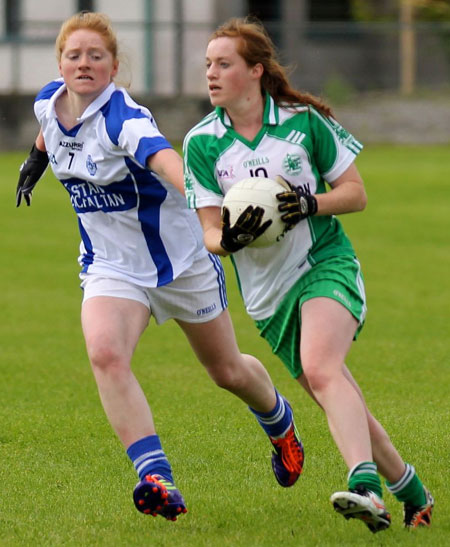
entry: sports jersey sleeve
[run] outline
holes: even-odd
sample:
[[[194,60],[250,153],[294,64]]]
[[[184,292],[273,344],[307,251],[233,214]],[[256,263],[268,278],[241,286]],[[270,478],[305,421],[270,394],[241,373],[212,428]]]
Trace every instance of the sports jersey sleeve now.
[[[321,175],[327,182],[331,183],[339,177],[351,164],[362,149],[362,145],[346,130],[335,120],[329,117],[325,117],[312,107],[310,107],[310,121],[314,143],[314,155],[317,166]]]
[[[45,112],[46,108],[45,102],[41,100],[34,102],[34,112],[37,119],[41,126],[42,122]]]
[[[41,124],[47,108],[48,101],[59,88],[63,85],[63,79],[59,79],[51,82],[46,85],[40,90],[35,99],[34,106],[34,112],[39,124]]]
[[[188,135],[185,140],[183,145],[184,167],[184,175],[185,191],[188,207],[194,209],[211,206],[221,207],[223,199],[223,193],[214,174],[215,158],[208,158],[208,143],[209,135],[192,137]]]
[[[104,110],[104,129],[103,136],[113,144],[135,160],[140,166],[146,168],[148,158],[162,149],[173,148],[167,140],[160,132],[150,112],[136,103],[123,91],[116,90]]]

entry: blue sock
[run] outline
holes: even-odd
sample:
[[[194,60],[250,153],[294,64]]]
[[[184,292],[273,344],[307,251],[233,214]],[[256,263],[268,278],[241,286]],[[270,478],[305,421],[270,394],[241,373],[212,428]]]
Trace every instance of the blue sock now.
[[[277,399],[275,407],[271,412],[265,413],[259,412],[249,407],[250,411],[254,414],[259,423],[266,433],[268,435],[273,438],[283,438],[291,426],[293,419],[293,414],[290,406],[286,399],[285,399],[275,390]]]
[[[147,474],[158,474],[173,483],[172,470],[169,462],[162,448],[158,435],[152,435],[143,438],[130,445],[126,451],[133,464],[141,481]]]

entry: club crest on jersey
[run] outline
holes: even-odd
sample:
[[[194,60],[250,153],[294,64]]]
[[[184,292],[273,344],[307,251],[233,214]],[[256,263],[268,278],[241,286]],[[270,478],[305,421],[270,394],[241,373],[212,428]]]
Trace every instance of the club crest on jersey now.
[[[193,182],[192,177],[189,172],[185,172],[184,177],[185,190],[193,191]]]
[[[88,171],[91,176],[93,176],[95,175],[97,170],[97,166],[95,162],[92,159],[91,155],[88,155],[86,162],[86,166]]]
[[[330,118],[330,123],[331,123],[340,142],[346,146],[352,142],[353,138],[353,136],[335,120],[331,119]]]
[[[301,173],[302,169],[302,159],[300,155],[296,154],[291,154],[287,153],[285,157],[282,165],[284,170],[286,174],[291,175],[297,175]]]

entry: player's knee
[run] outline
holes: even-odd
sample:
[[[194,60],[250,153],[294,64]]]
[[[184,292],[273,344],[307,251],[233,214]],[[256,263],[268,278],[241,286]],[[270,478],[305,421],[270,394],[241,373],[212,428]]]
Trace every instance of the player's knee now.
[[[118,371],[124,368],[126,364],[122,352],[119,351],[114,347],[110,345],[96,344],[88,348],[88,353],[91,364],[94,370],[105,372],[109,372]]]
[[[214,369],[209,371],[211,378],[213,379],[217,386],[228,391],[234,392],[239,391],[244,383],[244,379],[242,373],[233,366],[227,363],[224,363],[220,366],[214,367]]]
[[[312,366],[304,369],[304,373],[309,385],[314,394],[320,393],[324,391],[332,384],[333,378],[328,372],[323,370],[318,366]]]

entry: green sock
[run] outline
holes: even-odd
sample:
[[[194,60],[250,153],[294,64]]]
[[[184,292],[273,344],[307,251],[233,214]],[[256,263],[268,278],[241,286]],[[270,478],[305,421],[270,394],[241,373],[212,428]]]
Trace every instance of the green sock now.
[[[416,473],[414,467],[407,463],[405,472],[399,480],[395,483],[386,482],[387,489],[401,502],[409,505],[418,506],[426,504],[426,497],[423,485]]]
[[[381,499],[382,495],[382,488],[380,479],[377,473],[377,465],[373,462],[361,462],[351,469],[348,476],[348,488],[351,490],[355,489],[359,485],[377,494]]]

